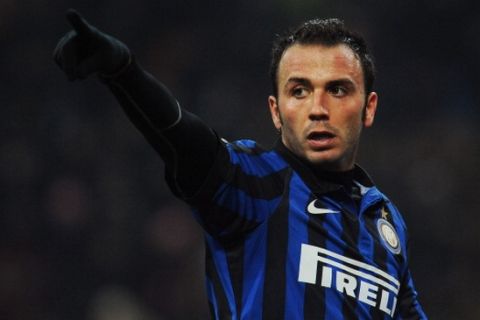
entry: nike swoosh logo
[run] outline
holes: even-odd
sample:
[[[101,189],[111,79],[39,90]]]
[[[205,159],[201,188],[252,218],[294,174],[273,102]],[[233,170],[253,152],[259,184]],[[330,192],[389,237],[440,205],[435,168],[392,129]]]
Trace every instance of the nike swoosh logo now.
[[[340,213],[340,211],[327,208],[319,208],[315,206],[315,204],[316,200],[312,200],[314,201],[310,202],[307,208],[307,211],[311,214],[321,214],[336,213]]]

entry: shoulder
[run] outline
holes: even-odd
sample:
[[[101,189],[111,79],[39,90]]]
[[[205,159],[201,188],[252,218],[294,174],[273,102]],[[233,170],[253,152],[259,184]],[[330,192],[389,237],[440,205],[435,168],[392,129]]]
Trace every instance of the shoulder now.
[[[265,148],[253,140],[245,139],[237,140],[232,142],[222,139],[222,141],[229,155],[230,161],[232,164],[241,167],[246,173],[254,175],[262,175],[260,176],[271,174],[289,167],[287,163],[275,150]]]
[[[263,153],[267,151],[266,149],[255,141],[254,140],[246,139],[236,140],[231,142],[226,140],[222,138],[221,140],[224,145],[226,146],[229,151],[234,153],[241,154],[254,155],[258,155]]]

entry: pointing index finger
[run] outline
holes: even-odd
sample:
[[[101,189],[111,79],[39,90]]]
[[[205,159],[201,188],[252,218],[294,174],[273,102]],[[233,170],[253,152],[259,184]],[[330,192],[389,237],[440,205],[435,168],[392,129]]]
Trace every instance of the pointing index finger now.
[[[82,36],[90,34],[92,30],[90,25],[89,24],[77,11],[73,9],[69,9],[66,14],[67,19],[70,24],[79,36]]]

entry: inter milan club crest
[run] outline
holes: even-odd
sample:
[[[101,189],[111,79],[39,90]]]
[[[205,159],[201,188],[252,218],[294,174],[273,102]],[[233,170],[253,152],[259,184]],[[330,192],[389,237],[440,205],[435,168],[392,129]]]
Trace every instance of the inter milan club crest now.
[[[401,251],[400,241],[398,236],[394,228],[386,219],[382,218],[380,218],[377,222],[377,228],[381,238],[386,246],[391,252],[395,254],[399,254]]]

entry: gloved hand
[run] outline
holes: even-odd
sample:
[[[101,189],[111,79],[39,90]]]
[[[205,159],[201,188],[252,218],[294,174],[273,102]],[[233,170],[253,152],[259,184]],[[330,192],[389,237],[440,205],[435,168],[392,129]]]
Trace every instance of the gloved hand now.
[[[66,17],[73,29],[67,33],[59,41],[54,51],[54,60],[66,74],[69,80],[84,79],[92,73],[97,73],[105,77],[113,76],[122,72],[131,63],[131,56],[130,51],[126,45],[117,39],[102,32],[87,22],[77,11],[71,9],[67,11]]]

